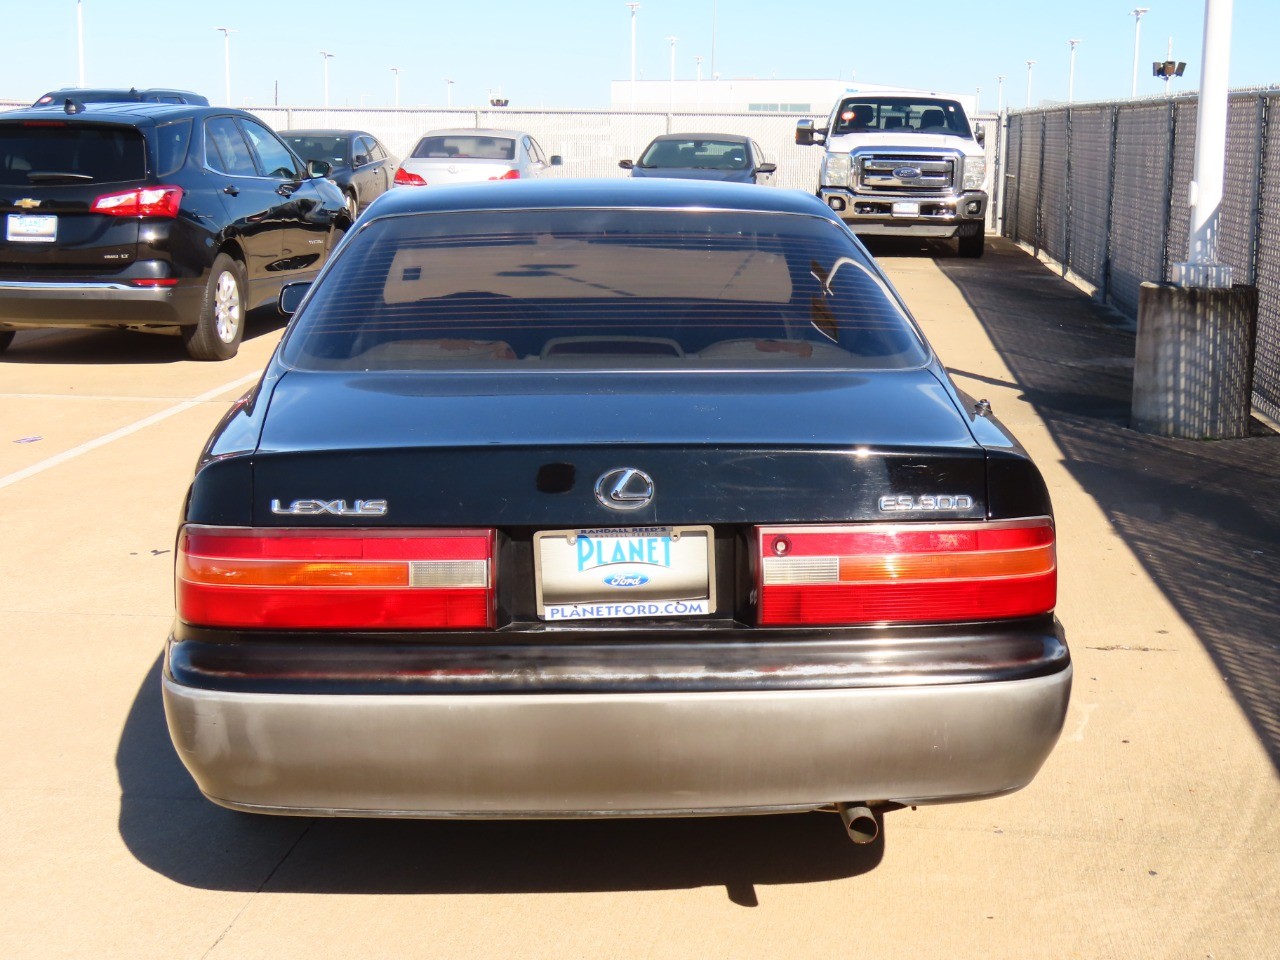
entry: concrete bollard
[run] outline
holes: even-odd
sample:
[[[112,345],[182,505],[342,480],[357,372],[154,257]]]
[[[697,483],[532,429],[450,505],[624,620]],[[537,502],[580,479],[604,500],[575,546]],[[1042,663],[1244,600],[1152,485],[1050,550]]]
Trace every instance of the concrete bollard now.
[[[1139,432],[1185,439],[1228,439],[1248,436],[1251,413],[1255,337],[1258,303],[1257,287],[1242,285],[1221,288],[1187,287],[1145,282],[1141,285],[1130,425]]]

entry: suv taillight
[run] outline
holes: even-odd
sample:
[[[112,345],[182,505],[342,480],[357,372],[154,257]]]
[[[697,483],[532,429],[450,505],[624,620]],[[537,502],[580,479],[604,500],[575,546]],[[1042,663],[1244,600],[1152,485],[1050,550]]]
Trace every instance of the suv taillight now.
[[[157,217],[176,218],[179,212],[183,191],[181,187],[173,186],[155,186],[99,196],[93,202],[90,208],[92,212],[121,217]]]
[[[494,555],[495,532],[491,529],[354,531],[350,530],[228,528],[188,525],[180,533],[176,569],[178,618],[187,623],[212,627],[258,629],[355,630],[492,628],[495,618]]]
[[[521,175],[518,169],[512,169],[500,176],[491,177],[488,179],[492,181],[501,180],[515,180],[520,179]]]
[[[428,183],[424,178],[417,174],[407,171],[403,167],[397,169],[394,178],[394,183],[403,186],[424,186]]]
[[[944,524],[884,524],[757,528],[759,624],[769,626],[803,624],[865,624],[989,620],[1044,614],[1055,609],[1057,579],[1054,525],[1049,517],[1024,520]]]

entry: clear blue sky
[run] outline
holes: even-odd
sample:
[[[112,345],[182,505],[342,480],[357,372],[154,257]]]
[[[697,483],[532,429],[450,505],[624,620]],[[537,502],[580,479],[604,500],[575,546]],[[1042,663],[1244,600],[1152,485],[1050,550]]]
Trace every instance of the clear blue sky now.
[[[393,66],[401,68],[401,105],[443,106],[446,78],[454,79],[453,106],[483,103],[499,88],[515,107],[608,107],[609,81],[628,79],[630,67],[630,14],[622,0],[554,0],[550,2],[388,0],[311,0],[275,4],[246,0],[83,0],[86,85],[175,86],[204,92],[214,103],[224,100],[223,36],[214,27],[230,26],[232,100],[237,104],[271,104],[277,80],[282,105],[319,105],[323,98],[322,48],[337,55],[329,61],[331,106],[391,106],[394,88]],[[1066,99],[1070,39],[1077,39],[1075,100],[1129,96],[1132,75],[1135,5],[1151,8],[1142,19],[1139,95],[1160,93],[1163,85],[1151,77],[1150,61],[1163,59],[1171,35],[1175,58],[1189,62],[1185,80],[1173,82],[1175,91],[1197,88],[1205,6],[1203,0],[1077,0],[1072,2],[915,0],[900,4],[851,0],[643,0],[637,15],[637,64],[644,79],[668,78],[671,34],[676,36],[677,78],[693,79],[696,54],[704,57],[704,77],[710,79],[715,6],[715,68],[724,78],[856,78],[861,81],[970,93],[980,86],[982,106],[994,109],[998,75],[1005,74],[1005,102],[1019,108],[1026,100],[1028,58],[1034,61],[1032,99]],[[32,100],[43,91],[77,81],[76,0],[3,0],[4,56],[0,60],[0,99]],[[1276,34],[1280,31],[1280,1],[1235,0],[1230,86],[1280,84]]]

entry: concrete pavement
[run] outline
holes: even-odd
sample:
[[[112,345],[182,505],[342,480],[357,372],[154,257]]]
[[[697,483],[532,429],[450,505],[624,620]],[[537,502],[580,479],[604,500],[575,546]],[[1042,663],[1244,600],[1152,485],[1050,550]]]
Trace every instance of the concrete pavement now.
[[[114,333],[22,334],[0,361],[0,697],[6,727],[0,750],[0,957],[13,958],[650,957],[1268,958],[1280,956],[1280,589],[1280,437],[1200,444],[1140,437],[1125,427],[1132,333],[1025,253],[996,240],[981,261],[954,260],[942,246],[886,245],[876,250],[962,388],[989,400],[1041,464],[1056,502],[1062,575],[1060,609],[1076,663],[1076,687],[1063,739],[1034,784],[1010,798],[889,814],[883,844],[853,848],[832,816],[581,823],[431,823],[252,818],[220,809],[201,799],[169,747],[158,696],[158,658],[171,614],[171,549],[181,493],[205,435],[274,346],[275,330],[259,330],[229,364],[188,363],[176,341]]]

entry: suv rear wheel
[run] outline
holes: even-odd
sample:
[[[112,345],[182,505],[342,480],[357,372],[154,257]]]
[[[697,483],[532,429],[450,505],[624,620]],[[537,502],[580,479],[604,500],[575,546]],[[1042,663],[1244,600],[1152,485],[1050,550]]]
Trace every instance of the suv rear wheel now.
[[[184,342],[189,355],[196,360],[225,360],[235,356],[242,338],[247,303],[245,269],[239,261],[224,253],[215,258],[202,303],[198,321],[195,325],[182,328]]]

